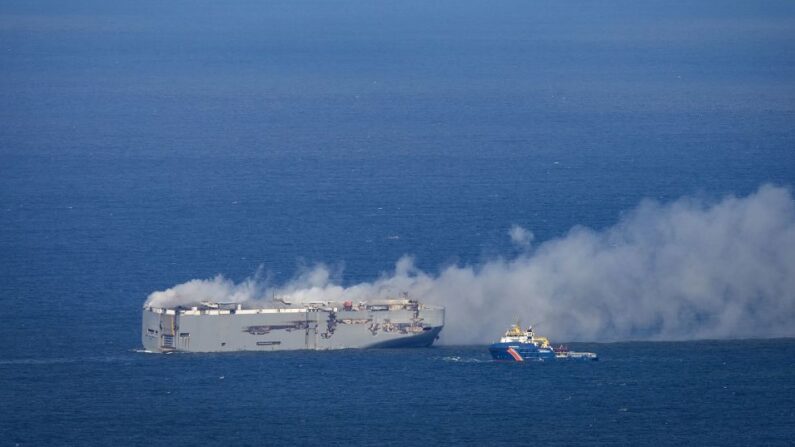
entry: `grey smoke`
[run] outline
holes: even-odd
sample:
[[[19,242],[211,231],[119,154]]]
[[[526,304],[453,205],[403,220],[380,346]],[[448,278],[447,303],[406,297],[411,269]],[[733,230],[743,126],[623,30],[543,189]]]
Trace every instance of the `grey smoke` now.
[[[447,322],[441,341],[448,344],[484,343],[497,338],[518,316],[525,323],[534,323],[539,332],[556,340],[675,340],[705,338],[795,337],[795,203],[789,189],[766,185],[747,197],[728,197],[713,203],[687,197],[665,205],[648,199],[622,217],[616,225],[600,231],[575,226],[565,236],[541,243],[531,251],[532,232],[517,226],[508,232],[513,242],[526,249],[517,258],[492,260],[479,265],[455,265],[432,275],[417,269],[409,256],[398,260],[394,271],[374,281],[343,287],[323,264],[306,271],[284,286],[268,288],[255,278],[236,284],[220,276],[206,280],[194,280],[149,296],[148,303],[163,305],[185,304],[206,299],[237,302],[261,300],[274,294],[295,301],[362,299],[394,296],[403,291],[425,302],[447,306]]]

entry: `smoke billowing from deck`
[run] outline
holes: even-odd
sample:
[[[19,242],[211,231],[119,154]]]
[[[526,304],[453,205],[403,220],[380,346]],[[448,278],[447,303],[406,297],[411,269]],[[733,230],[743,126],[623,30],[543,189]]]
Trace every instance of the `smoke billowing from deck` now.
[[[255,278],[236,284],[220,276],[206,280],[194,280],[151,295],[148,302],[158,305],[185,304],[211,298],[217,301],[248,301],[276,295],[295,301],[358,299],[393,296],[403,291],[424,302],[446,305],[447,319],[442,341],[447,344],[488,342],[498,336],[516,317],[538,326],[538,331],[557,340],[586,340],[730,338],[795,336],[795,202],[788,189],[766,185],[745,198],[728,197],[714,204],[687,197],[666,205],[647,200],[625,215],[615,226],[599,231],[577,226],[563,237],[532,246],[533,233],[514,225],[508,235],[523,252],[519,256],[470,266],[450,266],[433,275],[417,269],[409,256],[398,260],[394,271],[372,282],[342,287],[328,267],[322,265],[303,272],[288,284],[274,288]]]

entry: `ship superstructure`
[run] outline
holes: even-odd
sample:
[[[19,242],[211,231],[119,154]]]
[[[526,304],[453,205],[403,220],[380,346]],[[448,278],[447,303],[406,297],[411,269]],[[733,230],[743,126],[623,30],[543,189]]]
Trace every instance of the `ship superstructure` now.
[[[153,352],[175,352],[267,351],[307,349],[314,350],[390,347],[415,347],[430,346],[437,338],[444,325],[444,308],[422,304],[413,299],[404,298],[356,302],[346,301],[338,302],[328,301],[294,304],[275,299],[270,305],[261,306],[230,303],[204,302],[196,306],[162,307],[144,306],[142,321],[142,340],[145,350]]]

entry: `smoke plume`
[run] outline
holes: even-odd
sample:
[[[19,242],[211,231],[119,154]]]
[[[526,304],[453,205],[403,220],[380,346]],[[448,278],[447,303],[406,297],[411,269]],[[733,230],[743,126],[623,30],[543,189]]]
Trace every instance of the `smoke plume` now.
[[[294,302],[318,300],[361,300],[396,296],[402,291],[426,303],[443,304],[447,309],[446,327],[442,333],[443,344],[485,343],[496,338],[518,317],[554,340],[675,340],[705,338],[795,337],[795,203],[789,189],[766,185],[747,197],[727,197],[715,204],[687,197],[665,205],[648,199],[622,217],[616,225],[599,231],[577,226],[561,238],[549,240],[531,248],[532,232],[515,226],[508,232],[516,246],[525,248],[519,256],[494,260],[477,265],[453,265],[431,275],[416,268],[411,257],[403,257],[397,262],[394,271],[374,281],[344,287],[338,282],[328,267],[321,265],[301,273],[293,281],[278,287],[267,287],[256,278],[236,284],[220,276],[205,280],[193,280],[150,295],[147,303],[159,306],[185,304],[208,299],[233,302],[254,301],[275,295]]]

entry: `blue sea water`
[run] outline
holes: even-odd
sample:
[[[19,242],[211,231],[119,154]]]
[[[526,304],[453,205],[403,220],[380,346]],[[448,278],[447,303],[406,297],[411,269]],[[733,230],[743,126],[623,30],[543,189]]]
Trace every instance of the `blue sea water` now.
[[[484,347],[446,347],[423,349],[206,355],[149,355],[130,352],[105,352],[83,358],[53,358],[0,363],[2,378],[13,383],[15,410],[4,413],[4,422],[14,428],[3,440],[22,445],[413,445],[578,445],[792,445],[795,379],[784,361],[795,357],[795,344],[790,340],[761,341],[591,344],[575,347],[600,351],[601,362],[570,362],[524,364],[492,362]],[[3,402],[8,402],[8,386],[2,387]]]
[[[165,445],[534,444],[790,445],[795,437],[793,340],[602,344],[587,346],[603,355],[597,364],[509,365],[489,363],[484,346],[365,352],[155,356],[140,353],[140,306],[149,293],[194,278],[224,274],[239,281],[262,267],[276,282],[288,280],[302,266],[322,262],[344,267],[345,284],[374,279],[404,254],[415,255],[419,266],[430,273],[450,263],[471,264],[516,253],[506,233],[513,223],[531,229],[540,241],[563,235],[576,224],[604,229],[644,198],[666,201],[690,194],[709,198],[748,194],[764,183],[795,186],[795,5],[787,1],[403,1],[21,1],[0,3],[0,341],[0,443],[27,445]]]

